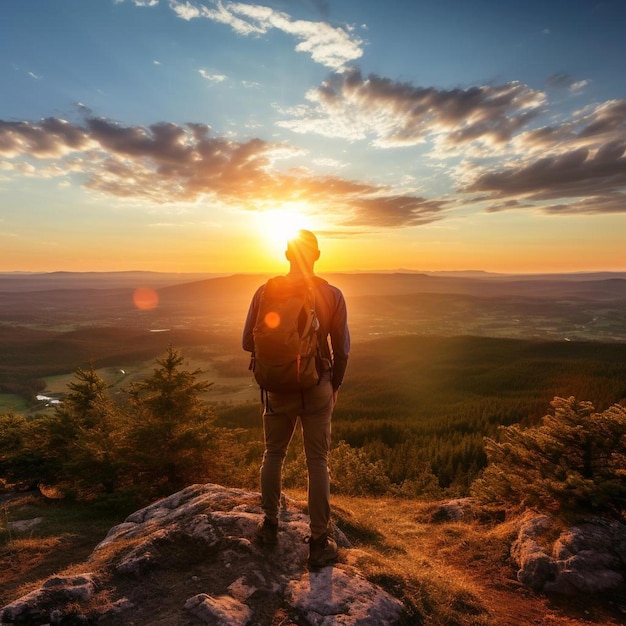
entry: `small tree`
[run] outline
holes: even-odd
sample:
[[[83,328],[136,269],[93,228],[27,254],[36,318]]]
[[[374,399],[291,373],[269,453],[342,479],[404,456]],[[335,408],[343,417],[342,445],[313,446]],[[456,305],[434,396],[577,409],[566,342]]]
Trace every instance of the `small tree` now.
[[[330,452],[329,463],[333,488],[338,493],[357,496],[378,495],[384,495],[391,492],[391,482],[386,474],[382,461],[373,462],[368,459],[366,454],[362,449],[354,448],[344,441],[340,441]]]
[[[556,397],[551,403],[553,411],[542,418],[540,426],[524,429],[517,425],[500,428],[500,440],[487,439],[485,449],[489,463],[481,477],[472,485],[473,494],[485,501],[542,508],[567,514],[593,511],[619,513],[623,511],[626,505],[626,407],[617,404],[598,414],[590,402],[578,402],[572,397],[565,399]]]
[[[150,377],[129,387],[130,407],[132,423],[128,454],[137,479],[151,491],[155,493],[180,487],[187,483],[208,478],[212,462],[215,431],[212,426],[214,419],[213,411],[202,401],[201,395],[209,389],[211,384],[197,379],[202,372],[198,369],[190,371],[183,368],[184,357],[170,346],[165,356],[157,361],[158,366]]]
[[[26,420],[23,416],[10,412],[0,416],[0,488],[3,483],[21,487],[34,487],[47,472],[43,467],[44,461],[42,457],[42,447],[38,445],[38,437],[33,422]]]
[[[51,473],[56,482],[78,492],[103,491],[110,493],[115,491],[123,479],[124,469],[119,456],[119,450],[123,447],[124,428],[118,411],[109,395],[109,386],[91,366],[88,370],[78,369],[75,374],[75,380],[68,384],[68,391],[61,404],[57,406],[53,417],[44,419],[42,426],[46,430],[49,462],[58,471]]]

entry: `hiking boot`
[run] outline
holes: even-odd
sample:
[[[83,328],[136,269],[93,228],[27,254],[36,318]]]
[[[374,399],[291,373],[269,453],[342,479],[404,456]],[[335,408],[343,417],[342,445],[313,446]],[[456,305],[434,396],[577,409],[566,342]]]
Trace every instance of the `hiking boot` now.
[[[309,540],[310,553],[308,563],[310,568],[320,568],[337,560],[338,550],[337,544],[333,538],[329,537],[326,532],[319,537],[315,539],[312,536]]]
[[[277,544],[278,538],[278,522],[272,522],[269,518],[265,517],[259,524],[256,537],[258,542],[265,545],[273,545]]]

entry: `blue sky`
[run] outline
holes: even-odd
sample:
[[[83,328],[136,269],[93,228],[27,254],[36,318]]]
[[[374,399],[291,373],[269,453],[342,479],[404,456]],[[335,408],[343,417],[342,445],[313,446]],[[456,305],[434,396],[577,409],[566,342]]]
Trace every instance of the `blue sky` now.
[[[166,271],[262,271],[281,268],[286,230],[300,225],[317,231],[322,243],[321,269],[482,269],[495,272],[626,270],[622,241],[626,223],[626,78],[624,73],[626,5],[623,1],[450,1],[296,0],[258,3],[203,0],[5,0],[0,11],[0,78],[4,86],[0,104],[0,271],[107,270],[142,269]]]

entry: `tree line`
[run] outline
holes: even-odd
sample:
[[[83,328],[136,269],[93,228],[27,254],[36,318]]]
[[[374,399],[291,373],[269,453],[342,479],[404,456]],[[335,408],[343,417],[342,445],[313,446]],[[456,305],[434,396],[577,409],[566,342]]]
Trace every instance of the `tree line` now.
[[[429,358],[427,343],[416,360],[416,339],[404,338],[399,357],[374,377],[366,366],[373,352],[353,360],[350,380],[342,390],[333,423],[333,445],[330,464],[334,492],[355,495],[391,495],[418,499],[472,493],[486,500],[535,500],[545,505],[567,499],[582,508],[621,506],[624,494],[620,489],[626,470],[626,421],[623,404],[624,362],[618,360],[619,350],[605,351],[599,346],[575,350],[573,359],[550,359],[544,345],[508,344],[507,359],[488,342],[476,338],[452,339]],[[144,502],[194,482],[212,482],[256,489],[263,446],[259,405],[217,406],[207,403],[211,384],[198,379],[202,371],[187,369],[182,354],[170,346],[149,376],[112,397],[108,385],[93,368],[78,369],[61,404],[51,414],[29,419],[11,412],[0,416],[0,486],[48,487],[67,498]],[[307,486],[302,447],[296,443],[290,447],[284,470],[286,486]],[[595,390],[594,402],[578,402],[571,396],[545,398],[547,393],[559,387],[562,381],[574,389]],[[553,475],[543,466],[538,476],[538,458],[554,465]],[[532,362],[539,375],[522,378]],[[463,372],[474,381],[470,384],[461,382]]]

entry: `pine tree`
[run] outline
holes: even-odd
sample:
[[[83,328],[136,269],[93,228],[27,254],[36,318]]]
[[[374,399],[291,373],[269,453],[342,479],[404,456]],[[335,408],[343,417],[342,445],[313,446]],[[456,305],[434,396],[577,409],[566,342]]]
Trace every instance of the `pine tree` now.
[[[157,361],[158,366],[150,377],[129,387],[131,430],[129,457],[136,477],[152,492],[159,493],[178,488],[188,483],[207,479],[214,463],[215,430],[212,425],[214,418],[213,412],[202,400],[202,395],[210,388],[211,383],[197,380],[202,371],[198,369],[191,371],[184,369],[184,357],[170,346],[165,356]]]
[[[500,440],[487,439],[485,449],[489,463],[481,478],[473,484],[473,494],[484,500],[523,506],[538,507],[567,514],[591,511],[621,513],[626,506],[626,408],[618,404],[598,414],[590,402],[579,402],[571,397],[567,399],[555,398],[551,404],[553,411],[542,418],[540,426],[525,429],[517,425],[500,428]]]
[[[55,410],[54,416],[43,421],[42,425],[47,435],[46,439],[48,464],[53,469],[50,473],[54,482],[68,490],[74,491],[82,497],[88,497],[102,491],[112,494],[124,480],[125,470],[119,454],[124,438],[124,430],[120,415],[109,394],[109,386],[91,366],[88,370],[78,369],[75,373],[75,380],[68,384],[68,392]]]

